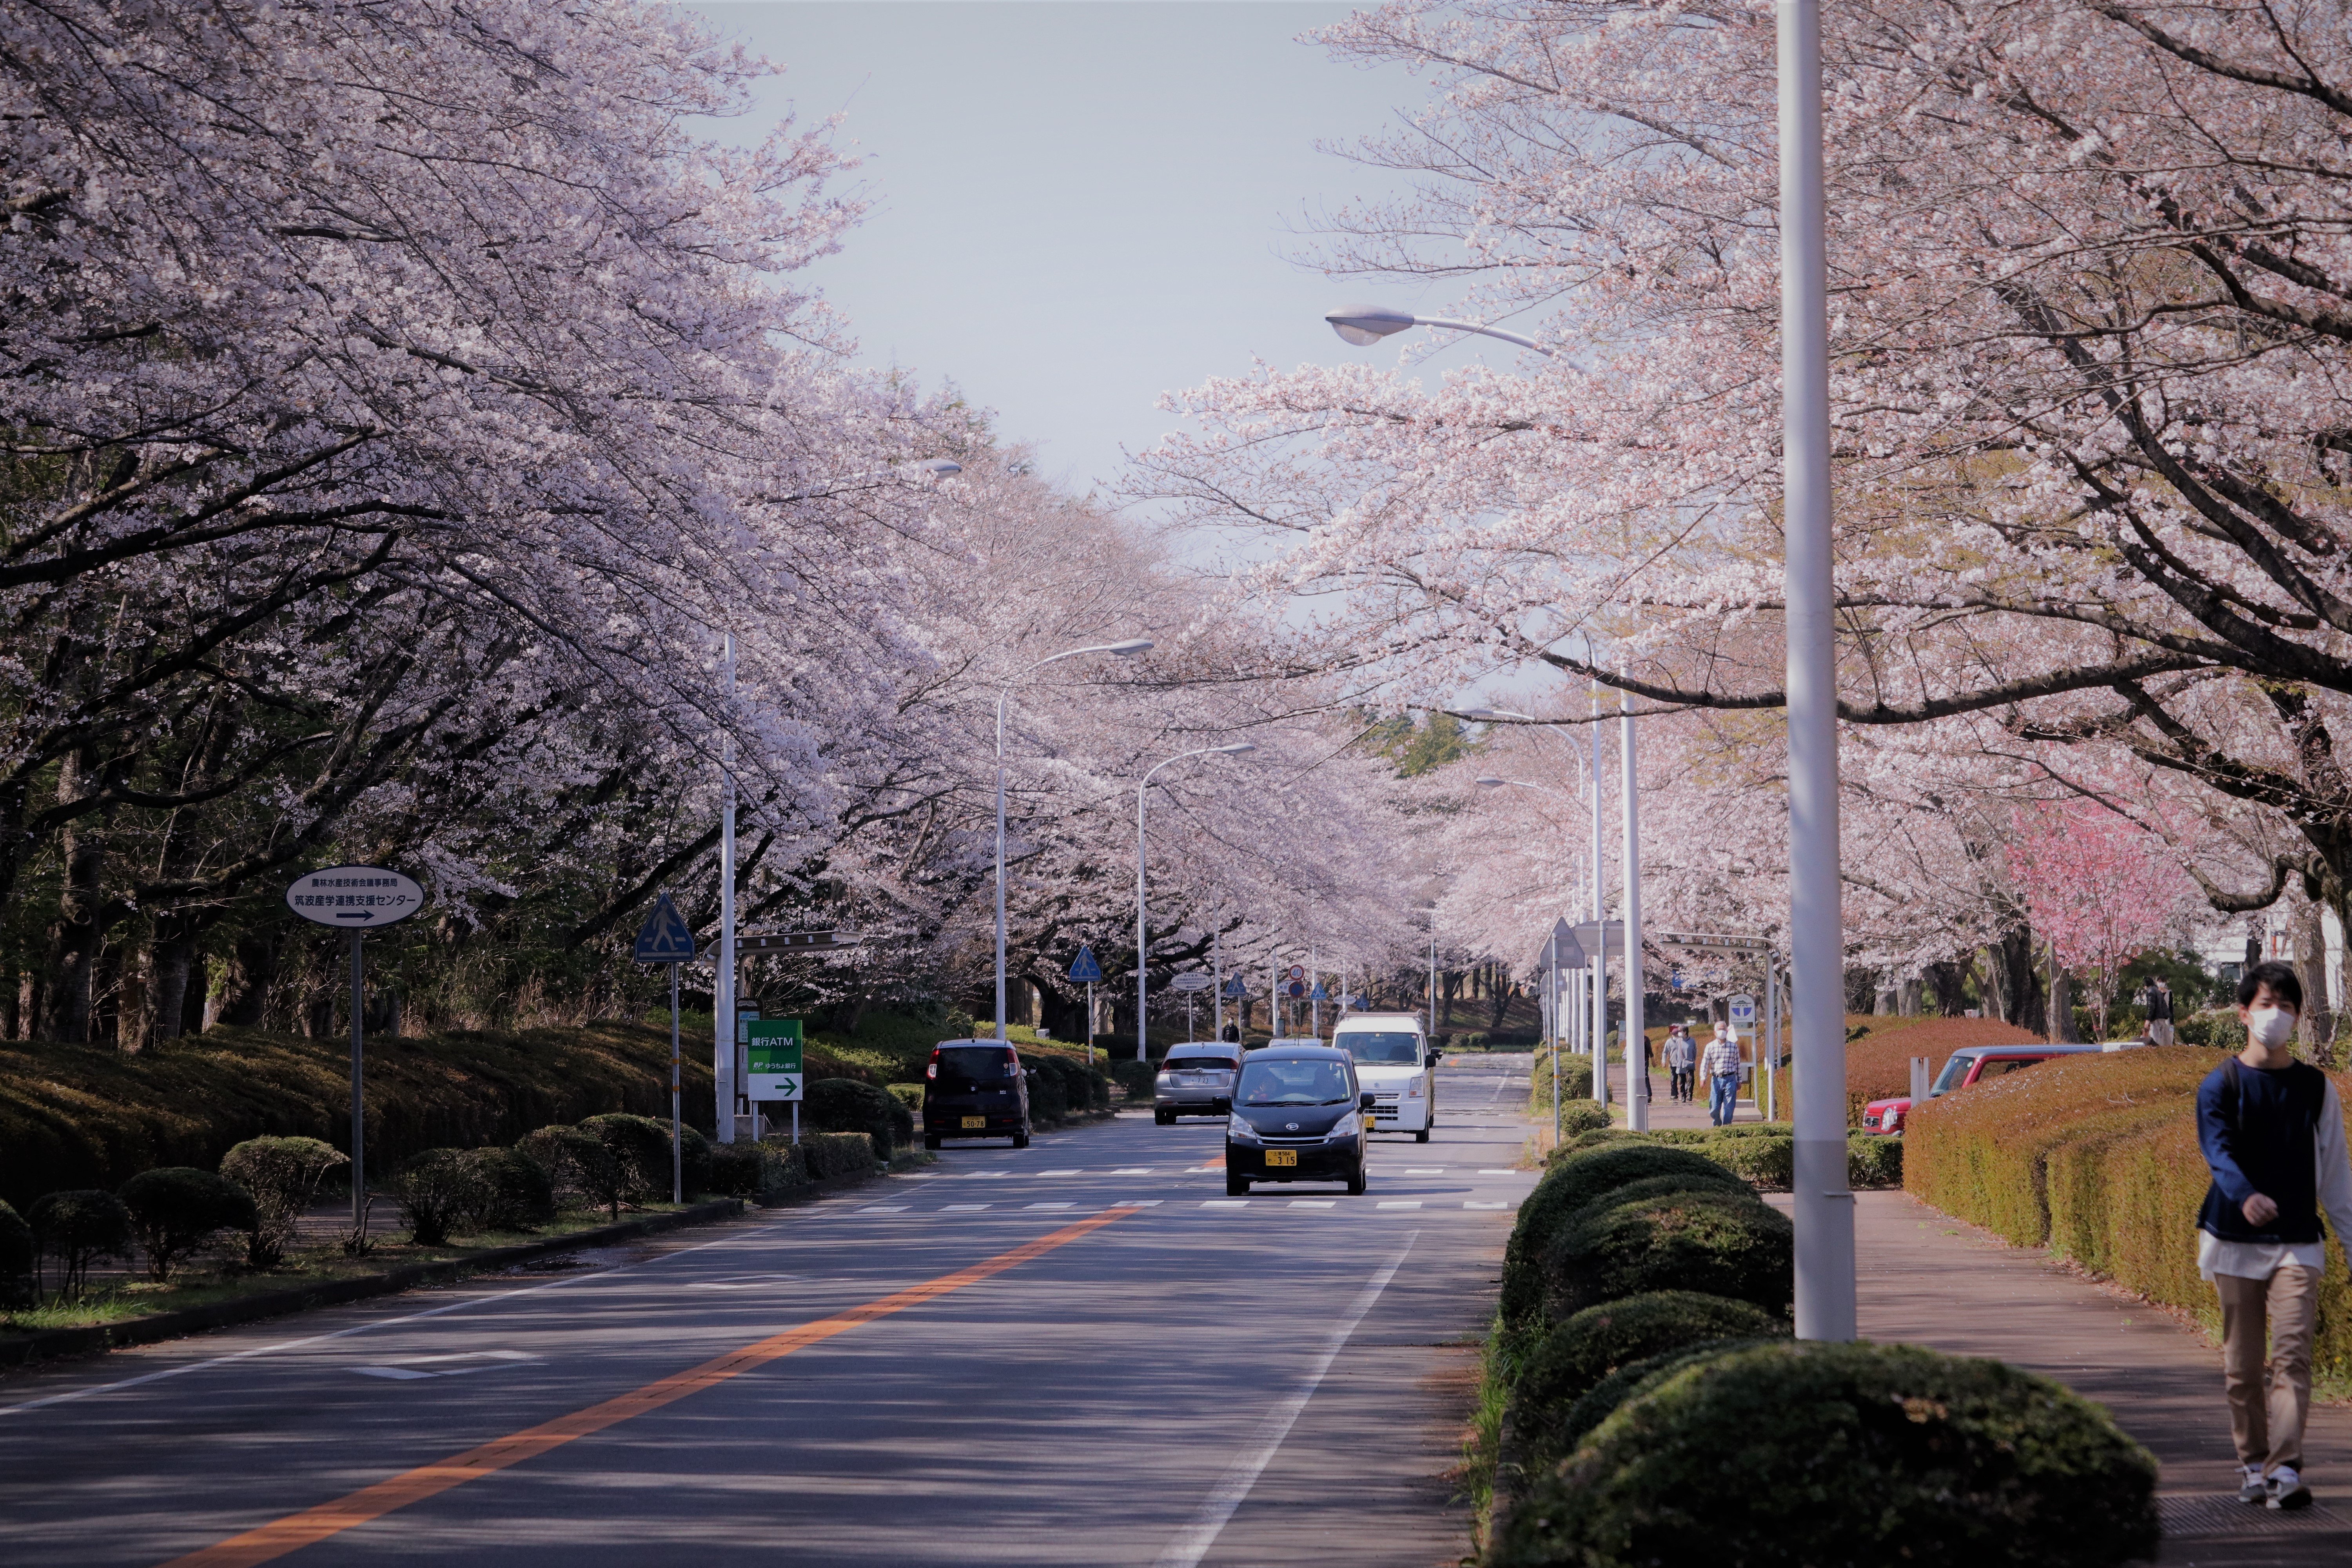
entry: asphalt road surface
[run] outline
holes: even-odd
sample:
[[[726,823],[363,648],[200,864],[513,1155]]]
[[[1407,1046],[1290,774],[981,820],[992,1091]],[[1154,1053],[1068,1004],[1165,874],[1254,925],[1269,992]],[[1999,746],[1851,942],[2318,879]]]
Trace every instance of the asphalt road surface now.
[[[571,1568],[707,1560],[713,1552],[802,1564],[1034,1563],[1108,1564],[1455,1563],[1469,1550],[1468,1518],[1453,1479],[1502,1245],[1531,1173],[1519,1171],[1527,1058],[1450,1058],[1432,1142],[1378,1139],[1368,1194],[1299,1184],[1225,1198],[1216,1122],[1156,1128],[1146,1114],[1039,1139],[1029,1150],[952,1146],[928,1173],[868,1184],[851,1194],[584,1258],[566,1271],[508,1274],[0,1381],[0,1558],[13,1564],[490,1563]]]

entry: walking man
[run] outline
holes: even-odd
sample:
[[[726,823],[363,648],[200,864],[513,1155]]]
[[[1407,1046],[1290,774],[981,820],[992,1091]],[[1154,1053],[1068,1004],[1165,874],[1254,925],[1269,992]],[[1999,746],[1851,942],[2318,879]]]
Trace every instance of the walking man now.
[[[1664,1045],[1664,1054],[1670,1075],[1670,1100],[1687,1104],[1694,1100],[1694,1076],[1698,1050],[1685,1024],[1676,1024]]]
[[[2151,979],[2142,996],[2146,1023],[2146,1037],[2150,1045],[2168,1046],[2175,1044],[2173,999],[2168,984],[2160,978]]]
[[[1710,1085],[1710,1123],[1717,1126],[1729,1125],[1734,1121],[1741,1060],[1737,1042],[1725,1024],[1717,1022],[1711,1040],[1699,1059],[1699,1073]]]
[[[2318,1215],[2323,1207],[2338,1236],[2352,1236],[2352,1173],[2338,1095],[2326,1074],[2289,1054],[2304,994],[2294,971],[2271,961],[2251,966],[2238,987],[2238,1013],[2247,1030],[2247,1047],[2203,1079],[2197,1096],[2198,1129],[2212,1178],[2199,1217],[2199,1268],[2216,1288],[2222,1313],[2224,1383],[2241,1475],[2240,1501],[2284,1510],[2307,1507],[2313,1496],[2301,1481],[2302,1437],[2310,1398],[2312,1349],[2325,1253]]]

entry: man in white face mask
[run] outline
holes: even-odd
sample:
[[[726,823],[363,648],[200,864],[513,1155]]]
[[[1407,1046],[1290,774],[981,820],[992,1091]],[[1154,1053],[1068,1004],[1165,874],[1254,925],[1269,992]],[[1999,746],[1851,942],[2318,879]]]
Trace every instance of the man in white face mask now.
[[[2225,1387],[2241,1471],[2240,1500],[2287,1510],[2308,1506],[2313,1497],[2300,1480],[2302,1438],[2310,1396],[2312,1348],[2325,1253],[2318,1215],[2323,1206],[2338,1237],[2352,1237],[2352,1168],[2337,1093],[2325,1073],[2292,1058],[2290,1047],[2303,998],[2299,978],[2286,964],[2265,963],[2251,966],[2238,988],[2239,1016],[2247,1027],[2248,1046],[2205,1078],[2197,1095],[2198,1131],[2212,1180],[2199,1217],[2199,1270],[2216,1286],[2223,1317]]]

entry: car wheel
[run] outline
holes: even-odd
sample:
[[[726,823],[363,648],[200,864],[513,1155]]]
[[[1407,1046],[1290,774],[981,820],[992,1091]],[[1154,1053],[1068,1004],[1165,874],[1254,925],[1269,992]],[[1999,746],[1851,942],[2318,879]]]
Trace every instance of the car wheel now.
[[[1226,1180],[1226,1192],[1229,1196],[1240,1196],[1247,1194],[1250,1191],[1251,1184],[1249,1180],[1228,1173]]]
[[[1430,1130],[1426,1128],[1421,1130],[1417,1130],[1415,1133],[1415,1141],[1419,1143],[1427,1143],[1430,1139]]]
[[[1175,1119],[1173,1112],[1162,1110],[1155,1111],[1155,1119],[1156,1124],[1162,1126],[1173,1125]]]
[[[927,1135],[924,1141],[924,1145],[927,1150],[937,1151],[942,1147],[942,1139],[936,1135]]]
[[[1351,1195],[1364,1194],[1368,1187],[1368,1170],[1365,1163],[1361,1158],[1349,1179],[1347,1189]]]
[[[1030,1134],[1025,1128],[1013,1134],[1012,1141],[1012,1147],[1017,1150],[1030,1147]]]

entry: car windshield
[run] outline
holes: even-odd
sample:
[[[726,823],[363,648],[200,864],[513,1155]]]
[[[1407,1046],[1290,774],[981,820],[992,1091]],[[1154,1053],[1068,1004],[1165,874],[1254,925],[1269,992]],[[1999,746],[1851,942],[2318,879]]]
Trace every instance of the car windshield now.
[[[1946,1063],[1931,1087],[1930,1097],[1938,1096],[1957,1087],[1965,1078],[1976,1057],[1964,1054],[1954,1054]]]
[[[1162,1070],[1173,1072],[1214,1071],[1232,1071],[1239,1065],[1232,1058],[1221,1057],[1190,1057],[1186,1058],[1171,1058],[1164,1062]]]
[[[1014,1051],[1008,1048],[996,1047],[943,1048],[936,1053],[934,1083],[939,1089],[951,1092],[1003,1088],[1018,1074]]]
[[[1244,1067],[1238,1088],[1238,1102],[1248,1106],[1315,1105],[1345,1102],[1351,1099],[1346,1068],[1343,1063],[1328,1059],[1256,1060]]]
[[[1417,1065],[1420,1058],[1420,1036],[1414,1032],[1348,1031],[1339,1034],[1335,1042],[1349,1051],[1358,1063],[1370,1065]]]

